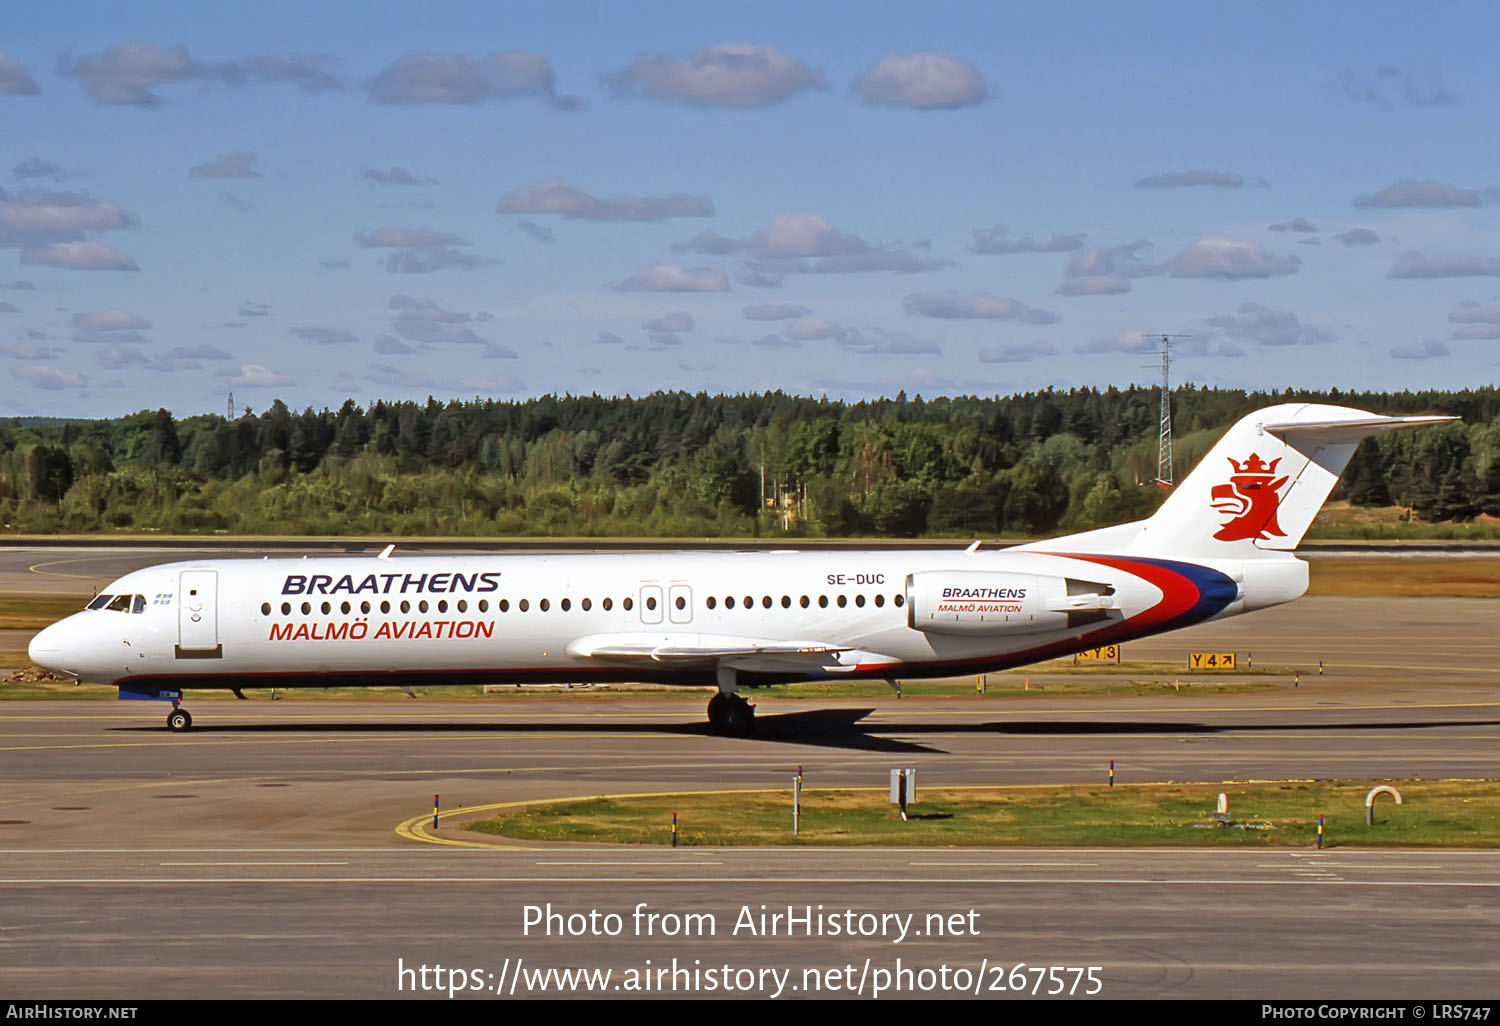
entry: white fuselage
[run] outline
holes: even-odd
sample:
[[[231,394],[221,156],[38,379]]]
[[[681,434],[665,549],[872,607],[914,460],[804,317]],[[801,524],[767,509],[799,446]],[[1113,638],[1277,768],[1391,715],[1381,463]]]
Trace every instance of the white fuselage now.
[[[923,677],[1001,669],[1294,599],[1305,588],[1306,565],[1288,555],[1271,563],[1186,563],[1137,557],[1012,551],[834,551],[716,552],[210,560],[159,565],[125,575],[100,594],[119,596],[43,630],[30,646],[34,662],[141,694],[182,688],[542,681],[647,681],[710,685],[728,669],[743,684],[850,677]]]

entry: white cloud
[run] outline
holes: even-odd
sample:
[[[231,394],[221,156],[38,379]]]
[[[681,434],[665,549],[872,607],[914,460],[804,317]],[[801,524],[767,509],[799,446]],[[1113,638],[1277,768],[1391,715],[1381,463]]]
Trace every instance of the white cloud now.
[[[358,232],[354,238],[356,245],[365,248],[392,248],[449,245],[471,245],[468,241],[452,234],[424,229],[412,229],[390,226],[386,226],[371,232]]]
[[[1400,254],[1387,277],[1401,279],[1436,278],[1478,276],[1500,276],[1500,259],[1461,254],[1442,254],[1430,257],[1416,251],[1407,251]]]
[[[679,217],[705,217],[714,215],[713,203],[705,196],[678,194],[656,197],[641,197],[618,195],[601,198],[590,195],[560,180],[553,180],[514,191],[501,198],[497,211],[503,214],[558,214],[566,218],[602,221],[655,221]]]
[[[462,252],[447,246],[423,246],[398,249],[385,258],[383,265],[389,273],[418,274],[453,269],[475,269],[485,262],[475,255]]]
[[[785,333],[792,338],[805,341],[830,338],[841,339],[847,334],[842,328],[818,316],[808,315],[798,319],[784,329]]]
[[[972,64],[946,54],[929,51],[908,54],[888,54],[882,57],[854,83],[854,88],[866,105],[923,109],[953,109],[978,104],[986,97],[986,83]]]
[[[674,263],[664,263],[650,266],[615,287],[620,290],[697,292],[728,292],[730,287],[723,269],[715,266],[689,267]]]
[[[812,312],[809,308],[796,304],[761,304],[744,307],[743,315],[746,319],[762,321],[798,319]]]
[[[131,258],[110,246],[97,242],[64,242],[22,251],[21,260],[25,264],[45,265],[74,270],[103,270],[138,271],[139,267]]]
[[[1500,305],[1483,306],[1474,302],[1463,302],[1458,308],[1451,312],[1448,318],[1450,322],[1470,324],[1479,323],[1500,325]]]
[[[1418,343],[1403,343],[1391,348],[1389,352],[1390,356],[1397,359],[1418,360],[1446,357],[1450,355],[1449,347],[1444,342],[1429,340]]]
[[[201,344],[192,347],[180,346],[173,347],[168,356],[173,359],[184,360],[205,360],[216,361],[232,359],[232,354],[211,345]]]
[[[60,350],[33,342],[21,342],[17,343],[0,343],[0,353],[15,359],[40,360],[46,360],[55,359],[63,355]]]
[[[1275,310],[1254,302],[1247,302],[1240,305],[1235,314],[1217,316],[1210,319],[1209,323],[1223,331],[1232,338],[1254,342],[1262,346],[1308,345],[1336,341],[1336,336],[1329,332],[1304,323],[1293,313]]]
[[[857,236],[839,231],[826,219],[817,214],[805,212],[776,214],[753,238],[754,255],[765,258],[832,256],[867,252],[870,248],[869,244]]]
[[[1017,239],[1008,238],[1004,224],[988,229],[973,229],[969,248],[972,252],[988,254],[1003,254],[1067,252],[1082,248],[1084,234],[1060,235],[1053,233],[1049,241],[1039,242],[1028,233]]]
[[[1130,353],[1135,354],[1156,352],[1156,336],[1139,331],[1125,331],[1109,338],[1100,338],[1076,348],[1075,352],[1091,354],[1114,353]]]
[[[784,275],[777,273],[771,272],[746,265],[737,269],[735,275],[735,281],[743,285],[758,288],[779,288],[783,285]]]
[[[314,95],[343,89],[343,85],[328,71],[328,67],[335,62],[334,58],[322,55],[305,55],[287,58],[272,56],[251,56],[245,60],[244,67],[253,78],[264,83],[289,82],[308,94]]]
[[[1129,279],[1112,275],[1085,275],[1066,279],[1055,291],[1057,295],[1069,296],[1110,295],[1130,292],[1132,287]]]
[[[1137,240],[1130,243],[1113,247],[1095,247],[1075,251],[1068,259],[1065,266],[1065,280],[1055,293],[1067,296],[1107,295],[1131,292],[1131,279],[1160,274],[1163,268],[1143,260],[1143,254],[1151,252],[1152,244],[1146,240]]]
[[[147,329],[151,326],[148,321],[122,309],[112,308],[76,314],[70,320],[76,331],[96,332],[100,333]]]
[[[1482,324],[1469,324],[1456,329],[1449,337],[1455,340],[1493,340],[1500,339],[1500,325]]]
[[[776,105],[805,90],[826,88],[825,77],[802,62],[771,47],[732,42],[695,52],[684,59],[661,54],[643,56],[621,71],[603,76],[602,81],[616,96],[639,96],[654,100],[696,106],[748,108]]]
[[[556,99],[554,74],[547,59],[541,54],[524,51],[505,51],[477,57],[461,54],[444,54],[422,51],[401,56],[366,85],[369,102],[380,104],[475,104],[494,99],[500,100],[523,97],[548,97]]]
[[[86,193],[29,190],[9,195],[0,194],[0,245],[11,247],[37,246],[48,242],[81,240],[84,232],[99,232],[135,226],[137,220],[112,203],[95,199]]]
[[[319,55],[286,57],[253,55],[241,61],[205,62],[193,60],[184,46],[156,47],[133,39],[99,52],[60,62],[59,73],[77,80],[90,98],[101,104],[156,108],[163,102],[155,90],[162,86],[194,81],[239,86],[247,81],[265,84],[290,82],[306,93],[317,94],[343,88],[327,69],[334,59]]]
[[[28,382],[35,387],[48,390],[57,390],[87,386],[87,378],[74,373],[43,365],[24,365],[15,370],[15,375]]]
[[[746,243],[756,260],[749,268],[749,273],[770,275],[890,271],[903,274],[952,267],[952,261],[934,259],[924,253],[925,244],[887,246],[875,246],[859,236],[836,229],[826,218],[808,211],[777,214]]]
[[[470,313],[446,310],[430,299],[410,297],[398,294],[391,297],[387,307],[399,311],[393,319],[392,325],[397,334],[406,340],[427,344],[485,344],[486,340],[466,326],[474,320]]]
[[[59,70],[64,76],[76,79],[90,97],[100,104],[134,106],[152,108],[160,106],[161,98],[152,90],[164,85],[189,81],[218,82],[237,84],[243,81],[244,71],[233,62],[207,63],[192,60],[184,46],[161,48],[133,40],[118,44],[106,50],[81,56],[75,61],[62,61]]]
[[[360,177],[375,184],[383,185],[414,186],[432,184],[432,179],[419,179],[403,166],[391,166],[389,170],[369,169],[362,170]]]
[[[1058,351],[1052,343],[1041,341],[1028,344],[1016,344],[997,347],[987,347],[980,350],[979,357],[980,362],[989,363],[1010,363],[1029,362],[1038,357],[1056,355]]]
[[[471,245],[470,241],[448,233],[429,230],[386,226],[372,232],[357,232],[354,242],[362,248],[388,248],[396,250],[383,260],[384,269],[392,273],[426,273],[449,269],[473,269],[485,262],[480,257],[460,251],[452,247]]]
[[[906,333],[886,331],[878,328],[869,330],[868,334],[857,329],[842,332],[838,337],[838,345],[849,350],[866,354],[920,355],[941,353],[941,347],[933,341],[918,339]]]
[[[54,181],[60,181],[68,176],[60,165],[35,157],[30,157],[13,166],[12,173],[17,179],[36,178],[48,178]]]
[[[692,330],[695,322],[691,315],[685,312],[677,311],[646,321],[643,326],[647,331],[656,332],[680,333]]]
[[[1170,172],[1142,178],[1135,183],[1135,188],[1177,188],[1206,186],[1236,189],[1242,188],[1246,181],[1241,175],[1230,172],[1203,170],[1191,170],[1182,172]]]
[[[1296,273],[1301,263],[1296,256],[1278,257],[1254,242],[1219,236],[1205,236],[1164,266],[1175,277],[1199,277],[1228,279],[1261,278]]]
[[[749,344],[754,347],[761,348],[803,348],[803,342],[773,333],[765,335],[753,340]]]
[[[377,354],[386,355],[406,355],[416,352],[415,348],[389,335],[379,335],[373,344],[373,349]]]
[[[1357,207],[1370,208],[1430,208],[1477,207],[1482,204],[1478,192],[1431,180],[1403,179],[1376,193],[1356,197],[1353,204]]]
[[[516,226],[538,241],[546,243],[554,243],[558,240],[556,234],[549,228],[536,222],[524,219],[517,222]]]
[[[246,151],[235,151],[222,154],[214,161],[194,166],[188,171],[191,177],[220,179],[229,178],[258,178],[263,176],[254,169],[258,158]]]
[[[320,345],[346,344],[358,341],[358,337],[345,329],[322,326],[300,326],[289,329],[291,335],[303,341]]]
[[[741,251],[746,247],[743,240],[726,237],[709,230],[704,230],[686,241],[672,244],[671,249],[673,253],[688,252],[707,255],[722,256]]]
[[[39,95],[41,91],[27,69],[4,53],[0,51],[0,96]]]
[[[980,291],[971,297],[925,293],[912,294],[905,297],[903,307],[909,314],[942,319],[970,319],[1015,320],[1033,324],[1048,324],[1056,322],[1061,318],[1054,312],[1028,306],[1013,299],[1001,299]]]
[[[1269,230],[1278,232],[1309,233],[1317,232],[1319,229],[1304,217],[1298,217],[1288,221],[1270,225]]]
[[[261,364],[247,363],[240,365],[238,372],[231,375],[228,382],[233,386],[251,388],[289,386],[295,383],[290,378]]]

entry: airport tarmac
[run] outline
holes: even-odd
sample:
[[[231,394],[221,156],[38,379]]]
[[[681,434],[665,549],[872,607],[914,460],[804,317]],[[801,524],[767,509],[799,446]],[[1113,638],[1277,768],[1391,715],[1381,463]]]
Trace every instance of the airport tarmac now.
[[[1497,775],[1500,715],[1492,690],[1441,684],[1408,704],[1332,684],[1226,695],[1006,699],[762,700],[759,738],[711,738],[698,723],[702,696],[614,698],[581,694],[452,702],[200,702],[194,731],[169,735],[153,707],[111,702],[15,702],[0,707],[0,992],[20,996],[435,996],[435,991],[398,991],[397,964],[460,967],[514,980],[514,958],[533,968],[639,969],[677,964],[865,974],[908,968],[1098,965],[1106,997],[1486,997],[1500,982],[1500,852],[1249,851],[692,849],[663,845],[637,848],[559,845],[475,848],[409,841],[394,832],[441,795],[443,808],[554,795],[786,786],[797,764],[811,787],[883,786],[890,766],[915,766],[920,784],[1101,781],[1112,757],[1120,780]],[[921,939],[737,936],[729,931],[744,906],[886,913],[978,913],[978,934]],[[539,937],[522,929],[527,904],[629,914],[640,901],[663,913],[713,913],[721,932],[710,938],[616,936]],[[485,843],[445,818],[438,840]]]
[[[518,967],[612,969],[606,995],[634,994],[622,972],[678,966],[677,992],[714,997],[702,969],[760,970],[751,993],[771,995],[783,971],[782,998],[902,980],[896,969],[965,969],[979,996],[1008,997],[1013,966],[1101,966],[1102,997],[1491,998],[1500,988],[1500,852],[1327,850],[924,850],[620,848],[564,845],[475,848],[418,842],[395,832],[440,795],[443,809],[532,798],[680,790],[786,787],[799,764],[809,787],[883,786],[892,766],[915,766],[920,786],[1102,781],[1112,758],[1120,781],[1500,776],[1500,655],[1495,600],[1310,598],[1275,610],[1126,646],[1126,659],[1178,662],[1189,648],[1235,651],[1279,672],[1257,689],[1218,694],[1199,687],[1154,694],[761,699],[755,739],[712,738],[702,724],[706,691],[667,697],[549,691],[465,700],[190,700],[195,730],[173,736],[157,703],[89,701],[0,702],[0,992],[9,997],[439,997],[397,966],[470,969],[465,981],[541,997]],[[877,914],[978,914],[960,936],[764,936],[731,932],[743,907]],[[523,928],[527,904],[569,912],[615,912],[624,917],[620,936],[542,937]],[[630,914],[640,901],[659,913],[712,913],[713,937],[637,936]],[[80,555],[117,562],[63,567],[71,584],[172,557],[153,551]],[[37,577],[14,551],[0,549],[0,572]],[[438,840],[475,842],[456,820],[444,819]],[[1037,683],[1061,675],[1038,667]]]

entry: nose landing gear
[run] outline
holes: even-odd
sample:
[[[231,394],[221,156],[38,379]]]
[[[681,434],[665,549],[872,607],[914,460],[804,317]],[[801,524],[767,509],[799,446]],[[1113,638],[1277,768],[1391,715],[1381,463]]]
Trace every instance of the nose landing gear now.
[[[167,728],[173,732],[185,732],[191,727],[192,719],[190,713],[174,702],[173,707],[167,718]]]

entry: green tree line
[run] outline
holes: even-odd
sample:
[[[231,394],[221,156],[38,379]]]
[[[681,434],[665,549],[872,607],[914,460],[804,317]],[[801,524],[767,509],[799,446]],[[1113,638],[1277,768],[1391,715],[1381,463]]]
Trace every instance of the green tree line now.
[[[551,395],[522,401],[388,402],[295,412],[278,400],[260,414],[175,418],[165,408],[107,420],[15,420],[0,423],[0,514],[8,530],[30,533],[116,531],[497,536],[1015,536],[1083,529],[1148,515],[1164,494],[1155,486],[1158,392],[1134,388],[1054,390],[1001,397],[893,398],[851,403],[773,393],[749,395],[660,393],[638,398]],[[1413,393],[1247,392],[1187,386],[1173,391],[1176,475],[1182,477],[1233,420],[1258,407],[1285,401],[1332,402],[1387,413],[1450,413],[1462,418],[1452,425],[1386,435],[1362,444],[1341,484],[1342,494],[1357,505],[1402,506],[1423,522],[1462,522],[1500,513],[1500,390]]]

